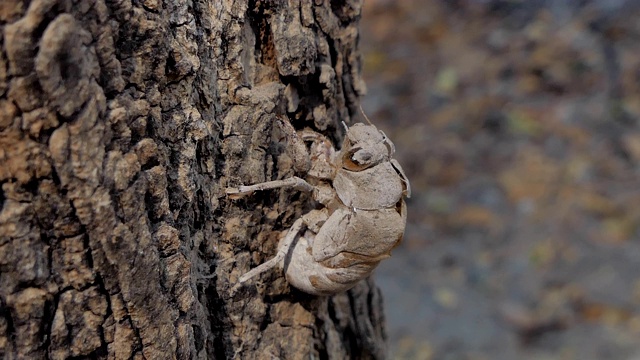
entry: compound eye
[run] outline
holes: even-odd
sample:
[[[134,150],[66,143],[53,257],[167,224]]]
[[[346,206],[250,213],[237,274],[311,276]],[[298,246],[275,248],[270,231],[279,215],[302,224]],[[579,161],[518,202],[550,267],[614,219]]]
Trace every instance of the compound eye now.
[[[359,147],[357,147],[349,150],[345,155],[343,159],[343,168],[354,171],[360,171],[366,169],[372,165],[373,156],[370,152]]]

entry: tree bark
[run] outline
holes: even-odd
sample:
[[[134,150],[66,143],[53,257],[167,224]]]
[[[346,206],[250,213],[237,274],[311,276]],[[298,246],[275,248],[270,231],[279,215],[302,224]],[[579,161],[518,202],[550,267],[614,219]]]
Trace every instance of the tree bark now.
[[[242,183],[247,184],[293,176],[296,163],[274,121],[287,118],[296,128],[310,127],[339,142],[341,120],[350,123],[363,90],[357,46],[361,0],[287,0],[281,1],[233,0],[4,0],[0,2],[0,296],[0,357],[7,359],[40,358],[62,359],[79,357],[120,359],[209,358],[305,359],[384,358],[385,340],[380,293],[371,280],[364,281],[351,291],[331,297],[314,297],[292,289],[279,271],[269,271],[233,296],[229,293],[239,276],[275,254],[278,236],[309,208],[309,197],[292,190],[272,190],[236,201],[226,198],[224,188]]]

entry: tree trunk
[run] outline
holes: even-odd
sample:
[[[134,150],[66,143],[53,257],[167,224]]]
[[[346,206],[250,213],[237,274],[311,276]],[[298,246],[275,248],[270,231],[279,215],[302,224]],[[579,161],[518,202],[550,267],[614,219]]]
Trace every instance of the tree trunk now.
[[[275,254],[278,238],[308,207],[309,197],[293,190],[274,190],[233,201],[224,196],[225,187],[293,176],[295,161],[287,150],[287,142],[274,124],[276,118],[287,119],[297,128],[310,127],[339,142],[341,120],[349,124],[363,90],[357,46],[361,0],[324,1],[194,0],[1,0],[0,5],[0,185],[0,357],[7,359],[84,357],[121,359],[208,358],[308,359],[313,358],[382,358],[386,355],[380,292],[369,279],[347,293],[329,297],[312,297],[289,287],[280,271],[266,272],[232,297],[230,290],[239,276]]]

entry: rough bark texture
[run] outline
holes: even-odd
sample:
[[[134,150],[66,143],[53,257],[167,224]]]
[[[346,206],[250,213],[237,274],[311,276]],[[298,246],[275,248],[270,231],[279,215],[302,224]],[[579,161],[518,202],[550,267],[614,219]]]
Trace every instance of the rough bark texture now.
[[[85,357],[122,359],[205,358],[305,358],[383,358],[385,353],[381,298],[373,282],[365,281],[349,292],[329,298],[312,297],[290,288],[279,272],[269,272],[231,298],[230,290],[240,275],[275,254],[278,236],[308,208],[308,197],[291,190],[272,191],[232,202],[224,194],[224,187],[294,176],[295,156],[291,156],[274,120],[287,118],[298,128],[309,126],[339,141],[340,121],[349,123],[363,88],[356,49],[361,1],[133,0],[1,0],[0,5],[0,355],[4,359]]]

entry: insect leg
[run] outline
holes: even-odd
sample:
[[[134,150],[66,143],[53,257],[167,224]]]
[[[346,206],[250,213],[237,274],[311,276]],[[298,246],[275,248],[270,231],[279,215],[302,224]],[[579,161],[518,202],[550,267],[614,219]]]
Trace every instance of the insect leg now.
[[[289,230],[282,242],[277,254],[271,259],[246,273],[239,278],[238,285],[240,285],[252,278],[276,266],[284,260],[295,238],[305,226],[304,221],[302,218],[296,220]]]
[[[248,193],[254,191],[259,191],[263,190],[279,188],[284,187],[292,187],[301,191],[314,191],[314,187],[303,179],[296,176],[285,179],[265,182],[247,186],[240,186],[237,188],[227,188],[226,191],[227,194],[239,194]]]

